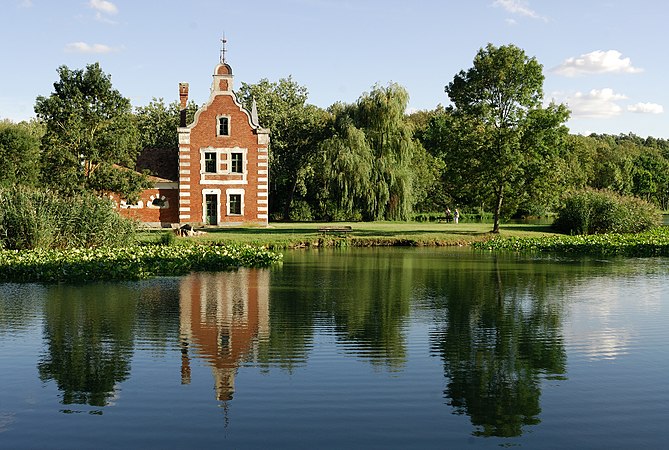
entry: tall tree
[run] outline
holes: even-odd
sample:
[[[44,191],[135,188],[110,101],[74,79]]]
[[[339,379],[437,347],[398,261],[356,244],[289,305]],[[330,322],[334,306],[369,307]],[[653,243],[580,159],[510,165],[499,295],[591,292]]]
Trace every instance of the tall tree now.
[[[427,190],[427,186],[434,181],[434,175],[427,166],[428,156],[421,144],[413,136],[414,127],[405,115],[409,97],[406,90],[398,84],[392,83],[387,86],[376,86],[368,93],[363,94],[354,105],[335,104],[330,110],[334,117],[333,136],[322,143],[326,165],[330,172],[328,178],[332,196],[338,199],[339,207],[345,210],[359,210],[364,220],[408,220],[414,205]]]
[[[4,120],[0,125],[0,187],[9,187],[15,185],[35,185],[39,174],[40,132],[38,123],[23,123],[15,124]]]
[[[318,149],[318,144],[322,140],[328,115],[325,111],[313,105],[307,104],[308,90],[288,77],[275,82],[264,79],[255,84],[242,83],[237,94],[243,105],[250,111],[254,99],[256,101],[259,121],[263,127],[268,127],[271,133],[270,154],[270,212],[281,215],[288,220],[295,196],[299,189],[303,191],[310,164]]]
[[[559,154],[561,141],[568,133],[563,124],[568,119],[568,112],[565,106],[551,104],[548,108],[542,109],[543,81],[542,66],[533,58],[529,58],[524,51],[513,45],[497,47],[489,43],[486,48],[479,50],[470,69],[458,73],[444,89],[455,106],[455,113],[468,124],[460,140],[464,143],[460,157],[454,159],[460,163],[455,168],[467,174],[468,178],[477,181],[478,189],[489,190],[494,200],[494,219],[493,232],[499,232],[499,223],[504,199],[508,196],[518,197],[524,195],[532,181],[545,181],[551,170],[550,164],[542,164],[542,161],[549,161]]]
[[[87,189],[98,193],[115,192],[128,199],[135,199],[148,184],[146,177],[126,168],[134,168],[139,149],[139,136],[129,100],[112,87],[111,76],[104,73],[97,62],[87,66],[85,70],[70,70],[66,65],[58,68],[59,79],[54,85],[54,92],[48,97],[38,96],[35,111],[39,119],[45,123],[46,131],[42,139],[43,161],[42,182],[66,195]]]

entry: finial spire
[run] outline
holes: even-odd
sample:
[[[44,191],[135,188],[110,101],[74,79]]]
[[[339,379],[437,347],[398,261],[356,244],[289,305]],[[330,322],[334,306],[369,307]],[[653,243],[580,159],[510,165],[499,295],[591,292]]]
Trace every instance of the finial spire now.
[[[225,60],[226,46],[227,41],[225,37],[225,34],[223,34],[223,36],[221,39],[220,59],[220,63],[223,64],[225,64]]]

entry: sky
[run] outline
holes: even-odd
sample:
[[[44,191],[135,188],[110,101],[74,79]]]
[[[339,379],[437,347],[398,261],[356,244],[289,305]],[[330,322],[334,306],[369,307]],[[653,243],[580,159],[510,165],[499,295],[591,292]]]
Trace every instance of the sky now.
[[[443,89],[459,71],[469,69],[478,50],[490,43],[496,46],[515,44],[543,65],[545,102],[566,103],[572,112],[568,125],[572,133],[634,134],[669,139],[669,91],[666,87],[669,69],[664,32],[669,16],[669,2],[659,0],[187,0],[0,0],[3,22],[0,32],[2,67],[0,74],[0,119],[19,121],[34,117],[35,98],[51,94],[59,65],[78,70],[98,61],[104,72],[111,75],[113,85],[136,106],[146,105],[154,98],[162,98],[168,103],[178,99],[178,82],[190,82],[190,98],[200,105],[208,99],[212,72],[218,62],[222,36],[227,40],[226,62],[232,66],[236,84],[255,83],[264,78],[274,81],[290,76],[309,91],[309,103],[325,108],[338,101],[352,103],[375,86],[397,82],[410,92],[409,112],[451,104]]]

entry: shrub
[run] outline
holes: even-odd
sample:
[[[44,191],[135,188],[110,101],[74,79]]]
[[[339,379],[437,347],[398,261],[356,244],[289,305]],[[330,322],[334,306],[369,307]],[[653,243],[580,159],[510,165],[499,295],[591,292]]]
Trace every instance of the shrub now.
[[[661,223],[661,213],[656,207],[641,199],[629,196],[622,196],[613,192],[604,190],[584,190],[572,194],[567,197],[558,212],[553,226],[560,231],[569,234],[635,233],[641,232],[657,226]]]
[[[67,198],[63,198],[50,191],[18,186],[0,190],[0,248],[13,249],[35,249],[112,246],[127,245],[135,236],[136,224],[130,220],[120,217],[114,208],[111,200],[97,197],[90,193],[86,193]]]

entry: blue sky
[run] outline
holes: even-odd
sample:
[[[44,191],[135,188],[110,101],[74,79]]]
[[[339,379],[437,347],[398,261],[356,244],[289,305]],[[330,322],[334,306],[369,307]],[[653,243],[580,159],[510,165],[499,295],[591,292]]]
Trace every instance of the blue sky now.
[[[228,39],[227,61],[233,68],[236,83],[254,83],[264,77],[272,81],[289,76],[309,89],[309,102],[325,108],[337,101],[352,102],[375,85],[396,82],[404,86],[411,96],[409,110],[429,109],[450,103],[443,89],[458,71],[471,67],[475,53],[489,42],[495,45],[516,44],[544,65],[546,101],[566,102],[572,111],[569,127],[573,133],[624,133],[669,138],[667,77],[669,70],[663,34],[669,18],[669,2],[654,0],[401,0],[42,0],[1,0],[4,21],[0,33],[3,69],[0,73],[0,117],[18,121],[31,117],[36,96],[51,94],[60,64],[76,69],[97,61],[112,78],[113,85],[136,106],[147,104],[154,97],[172,101],[178,98],[178,82],[190,82],[191,99],[200,104],[207,100],[213,68],[218,63],[221,35]]]

